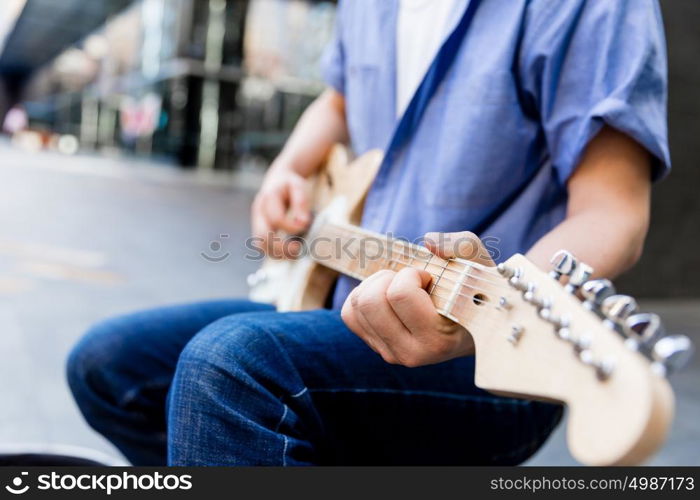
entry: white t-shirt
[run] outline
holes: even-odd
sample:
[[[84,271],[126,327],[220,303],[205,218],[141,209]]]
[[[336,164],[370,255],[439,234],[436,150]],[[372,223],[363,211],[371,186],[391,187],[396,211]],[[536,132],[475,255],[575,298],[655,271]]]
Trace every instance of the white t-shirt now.
[[[422,80],[444,40],[455,26],[458,20],[458,16],[466,6],[468,0],[399,0],[399,9],[396,38],[397,54],[397,71],[396,108],[398,118],[402,115]]]

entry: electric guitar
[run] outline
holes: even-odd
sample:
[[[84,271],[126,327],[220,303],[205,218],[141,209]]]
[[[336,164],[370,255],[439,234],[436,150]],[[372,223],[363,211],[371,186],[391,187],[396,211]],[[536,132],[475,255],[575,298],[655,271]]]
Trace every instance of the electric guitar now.
[[[497,394],[565,403],[569,410],[567,437],[570,451],[577,460],[588,465],[626,465],[642,463],[664,442],[673,417],[674,396],[666,376],[686,364],[694,349],[687,336],[664,335],[658,315],[638,312],[634,298],[617,294],[608,279],[589,280],[593,270],[564,250],[553,256],[551,273],[544,272],[518,253],[495,267],[464,259],[441,259],[423,247],[358,228],[364,199],[383,157],[380,151],[370,152],[350,163],[347,151],[338,145],[313,181],[311,192],[315,213],[314,222],[305,238],[305,251],[297,260],[266,260],[262,268],[248,278],[253,300],[275,303],[279,310],[305,310],[323,307],[339,272],[361,280],[382,269],[400,270],[406,266],[424,270],[434,276],[428,290],[437,312],[468,329],[476,346],[475,384],[479,387]]]

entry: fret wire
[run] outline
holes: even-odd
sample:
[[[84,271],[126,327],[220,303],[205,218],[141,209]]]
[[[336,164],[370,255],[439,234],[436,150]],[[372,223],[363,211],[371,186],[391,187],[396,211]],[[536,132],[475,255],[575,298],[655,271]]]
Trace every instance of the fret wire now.
[[[507,286],[505,286],[501,283],[477,276],[471,275],[470,278],[492,284],[497,287],[508,290],[511,289]],[[428,256],[427,260],[419,258],[416,260],[415,255],[411,254],[412,261],[417,260],[420,262],[425,262],[424,270],[428,270],[427,269],[435,255],[426,250]],[[339,230],[347,234],[354,235],[358,234],[356,232],[341,226],[335,226],[337,230]],[[495,272],[488,271],[485,269],[472,267],[472,269],[499,277],[501,276]],[[398,240],[392,240],[387,237],[386,238],[387,243],[395,244]],[[414,253],[420,255],[419,250],[422,251],[422,249],[417,249]],[[455,281],[448,278],[444,278],[448,281],[455,282]],[[408,245],[414,246],[409,241]],[[449,270],[452,272],[457,272],[455,271]],[[455,262],[453,259],[451,262]]]
[[[484,307],[490,307],[494,309],[499,309],[497,305],[472,295],[468,295],[460,292],[457,296],[466,298],[470,302],[481,304]],[[434,293],[435,289],[440,289],[449,290],[452,294],[452,288],[440,284],[436,284],[431,292],[431,297],[433,297],[445,301],[449,300],[447,297]],[[458,315],[463,314],[465,307],[469,304],[468,303],[457,303],[450,314],[453,316],[458,317]],[[460,289],[471,289],[477,291],[482,291],[488,293],[488,291],[468,284],[461,284]],[[455,283],[456,281],[446,278],[442,279]],[[435,305],[437,313],[440,312],[439,306]],[[448,261],[443,268],[443,272],[447,267]],[[404,264],[404,261],[396,261],[400,264]],[[361,275],[356,275],[356,277],[361,279]],[[429,273],[434,277],[437,277],[433,273]],[[412,254],[410,258],[415,258]],[[395,261],[397,259],[389,259]],[[432,254],[430,254],[432,259]]]
[[[441,268],[441,270],[439,275],[436,280],[434,280],[433,286],[431,292],[430,290],[429,294],[433,294],[432,293],[438,285],[449,263],[450,262],[446,262]]]
[[[471,279],[482,281],[486,283],[489,283],[500,289],[505,289],[509,290],[510,288],[499,283],[476,276],[472,274],[468,274]],[[442,277],[443,281],[448,281],[456,284],[456,280],[451,279],[447,277]],[[459,274],[457,271],[450,269],[445,269],[454,273]],[[474,266],[470,266],[472,270],[480,270]],[[428,266],[427,265],[424,268],[426,271]],[[430,274],[436,277],[436,275],[432,273]],[[447,261],[450,262],[456,262],[454,261]]]
[[[457,296],[466,298],[471,302],[476,302],[484,305],[485,306],[492,307],[496,309],[500,309],[498,307],[488,301],[484,300],[472,295],[463,294],[459,292]],[[461,287],[462,288],[472,289],[476,291],[486,291],[466,284],[462,284]],[[362,276],[352,272],[347,273],[352,277],[361,280],[363,279]],[[444,300],[448,300],[445,296],[438,295],[431,292],[431,296]],[[451,294],[452,289],[446,286],[442,285],[438,285],[437,288],[448,290],[449,289]],[[458,303],[457,305],[462,305]]]
[[[474,296],[465,294],[460,292],[458,296],[483,305],[485,307],[491,307],[499,310],[498,306],[487,301]],[[388,260],[411,267],[416,259],[416,255],[420,255],[423,249],[414,249],[415,251],[409,253],[409,262],[407,263],[401,260],[391,258]],[[457,303],[454,310],[451,314],[456,317],[464,312],[465,303]],[[440,281],[448,281],[454,283],[458,283],[442,275],[446,269],[451,272],[456,272],[448,268],[449,260],[442,268]],[[470,289],[490,293],[489,291],[469,284],[461,283],[460,289]],[[427,262],[424,269],[427,269],[434,255],[426,250],[425,254],[428,254]],[[443,285],[437,284],[433,287],[433,293],[436,288],[453,290]],[[393,245],[401,242],[413,246],[410,242],[403,242],[399,240],[391,240],[387,239]],[[470,277],[500,286],[498,284],[485,279],[472,276],[468,274]],[[430,295],[444,301],[449,298],[436,294]],[[353,232],[343,228],[338,228],[346,233],[353,234]],[[489,320],[488,323],[495,324],[494,320]],[[475,266],[469,266],[471,271]],[[423,258],[418,261],[424,261],[427,259]],[[403,258],[406,256],[402,255],[399,257]],[[429,273],[434,277],[434,273]],[[439,312],[439,309],[435,309]]]
[[[488,301],[483,299],[479,299],[478,297],[474,297],[467,295],[461,295],[464,297],[479,303],[486,305],[491,305],[495,306]],[[449,297],[444,296],[436,294],[431,294],[431,296],[443,300],[448,301]],[[445,290],[450,290],[450,288],[440,284],[437,288]]]
[[[480,287],[466,283],[462,283],[459,285],[463,288],[466,288],[486,293],[496,293],[496,291],[490,290]],[[456,284],[458,283],[458,280],[453,280],[443,275],[440,281],[445,281]],[[435,280],[439,279],[438,275],[433,273],[429,273]],[[451,272],[457,272],[450,269],[440,267],[444,271],[445,269]],[[466,297],[472,297],[464,294],[460,294],[459,296]],[[396,262],[400,264],[405,264],[405,262],[401,261]],[[473,265],[469,267],[473,269]],[[396,260],[395,258],[390,260]],[[468,275],[470,277],[474,276]]]
[[[443,276],[442,281],[447,281],[451,283],[458,284],[463,289],[465,288],[473,290],[477,292],[495,293],[491,291],[477,286],[471,285],[467,283],[460,283],[456,280],[452,280]],[[467,295],[462,293],[458,293],[460,297],[466,297],[470,299],[474,298],[470,295]],[[432,278],[437,278],[437,275],[431,273]],[[439,285],[443,288],[448,288],[441,285]]]
[[[472,274],[470,274],[470,279],[481,281],[485,283],[488,283],[498,288],[503,289],[510,289],[508,286],[501,283]],[[481,269],[473,267],[472,265],[472,269],[476,271],[482,271]],[[449,268],[448,271],[453,272],[458,274],[458,272]],[[451,281],[455,281],[448,278],[444,279]],[[450,262],[455,262],[454,260]]]
[[[489,291],[482,288],[467,284],[468,283],[459,283],[460,288],[465,288],[473,290],[480,292],[490,293]],[[475,300],[483,302],[488,302],[481,299],[479,299],[471,295],[466,294],[459,292],[458,296],[467,298],[470,300]],[[458,285],[458,281],[451,280],[443,277],[442,281],[449,281]],[[450,289],[449,287],[442,285],[437,285],[439,288]],[[431,277],[432,276],[437,279],[439,277],[431,273]]]
[[[504,289],[508,289],[509,287],[504,285],[501,283],[477,276],[471,275],[470,277],[473,279],[482,281],[486,283],[489,283],[497,287]],[[473,269],[477,271],[483,271],[482,269],[472,266],[472,270]],[[458,271],[451,270],[449,271],[457,273],[456,272]],[[450,262],[456,262],[458,261],[450,260]]]
[[[462,283],[460,286],[464,288],[467,288],[487,293],[494,293],[494,291],[489,290],[472,285]],[[456,284],[458,280],[453,280],[443,275],[441,281],[445,281]],[[457,272],[447,268],[446,266],[441,268],[443,274],[445,269],[451,272]],[[433,278],[438,279],[439,277],[438,275],[433,273],[429,273]],[[394,259],[389,259],[395,261],[400,264],[405,264],[405,262]],[[461,293],[459,296],[466,297],[472,297]],[[479,279],[470,275],[469,275],[470,277]],[[473,269],[473,265],[469,267]]]
[[[427,258],[420,254],[427,254],[429,258],[432,258],[432,253],[424,247],[421,247],[406,240],[398,239],[391,239],[387,236],[386,238],[387,242],[391,244],[392,247],[398,244],[402,244],[409,249],[413,248],[414,252],[411,254],[411,258],[414,259],[413,253],[419,254],[423,259]],[[476,270],[499,278],[502,276],[495,269],[485,268],[476,268]],[[353,232],[347,229],[343,229],[344,232],[353,234],[351,233]]]
[[[406,241],[396,239],[394,240],[390,240],[386,239],[393,245],[401,243],[406,243],[407,247],[408,246],[416,247],[409,242],[404,242]],[[496,272],[490,272],[486,269],[476,268],[473,266],[471,268],[481,272],[486,272],[487,274],[491,274],[500,278],[502,276]],[[486,282],[490,282],[497,286],[503,286],[501,283],[492,281],[487,279],[471,275],[472,278],[481,280]],[[413,253],[419,254],[421,258],[420,254],[424,250],[416,248],[414,252],[411,253],[411,260],[414,261],[415,257]],[[431,261],[434,254],[430,253],[426,248],[425,253],[429,255],[429,261]],[[423,258],[419,260],[426,260]]]
[[[484,300],[472,295],[462,294],[464,293],[458,293],[457,296],[466,298],[470,301],[476,302],[484,305],[485,306],[492,307],[498,310],[498,307],[488,301]],[[465,288],[472,289],[476,291],[486,291],[469,285],[464,284],[460,288]],[[448,300],[448,298],[440,295],[434,294],[434,289],[431,293],[431,296],[444,300]],[[357,279],[362,280],[362,276],[351,272],[350,271],[349,275]],[[435,288],[439,288],[452,291],[452,289],[443,285],[439,285]],[[457,303],[458,306],[462,304]]]
[[[468,304],[461,303],[457,303],[450,314],[458,319],[464,319],[461,315],[469,315],[474,309],[467,309]],[[497,323],[492,316],[485,318],[481,317],[479,321],[486,325],[492,325],[495,327]],[[475,299],[483,305],[478,307],[489,307],[499,311],[497,306],[486,301]],[[444,301],[449,300],[445,297],[440,295],[434,295],[431,297],[436,297]],[[442,305],[434,304],[438,313],[440,314]],[[447,288],[442,286],[439,288]]]
[[[496,305],[491,303],[488,301],[467,295],[460,295],[469,299],[470,303],[472,301],[477,302],[485,307],[491,307],[495,309],[499,309]],[[445,301],[449,301],[449,297],[444,296],[435,294],[431,294],[432,297],[438,298]],[[437,287],[445,290],[449,290],[449,288],[441,285]],[[457,302],[456,306],[463,305],[458,303]]]
[[[489,302],[484,300],[476,297],[472,295],[466,294],[459,292],[457,296],[466,298],[472,301],[478,301],[482,303],[487,303]],[[482,292],[489,293],[487,290],[464,283],[460,285],[461,288],[465,288],[473,290],[477,292]],[[439,288],[448,289],[452,289],[448,287],[443,285],[438,285]],[[434,292],[431,290],[430,295]],[[456,283],[458,282],[453,282]]]

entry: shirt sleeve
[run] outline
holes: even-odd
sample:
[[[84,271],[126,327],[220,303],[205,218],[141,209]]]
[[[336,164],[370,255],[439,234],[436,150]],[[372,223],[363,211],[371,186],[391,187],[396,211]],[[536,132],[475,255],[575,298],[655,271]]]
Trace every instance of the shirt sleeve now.
[[[345,57],[342,39],[342,8],[343,2],[339,0],[336,12],[336,22],[333,36],[326,48],[321,59],[321,69],[323,77],[326,83],[341,94],[345,94]]]
[[[605,124],[626,134],[646,148],[654,158],[653,179],[663,178],[670,168],[667,125],[667,71],[666,48],[660,9],[657,0],[568,0],[553,2],[549,0],[532,0],[528,11],[518,61],[523,98],[541,122],[553,165],[561,182],[565,183],[576,168],[587,145]]]

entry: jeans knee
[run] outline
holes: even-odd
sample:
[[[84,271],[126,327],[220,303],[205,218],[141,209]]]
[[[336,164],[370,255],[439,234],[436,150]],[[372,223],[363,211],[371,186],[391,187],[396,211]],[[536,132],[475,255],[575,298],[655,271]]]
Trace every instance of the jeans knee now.
[[[100,380],[109,379],[109,373],[119,369],[119,364],[131,362],[124,359],[124,326],[119,318],[103,320],[89,329],[72,349],[68,356],[66,364],[66,375],[69,386],[79,406],[85,404],[88,394],[93,395]]]
[[[190,382],[212,388],[217,385],[217,380],[238,381],[246,380],[248,385],[263,374],[271,361],[281,351],[272,334],[264,328],[266,313],[253,313],[226,317],[211,324],[197,334],[186,346],[179,357],[174,385],[184,382]]]
[[[179,358],[178,367],[182,366],[190,368],[194,367],[209,366],[222,368],[234,365],[246,364],[246,357],[255,356],[259,349],[262,338],[261,332],[250,322],[246,321],[246,317],[253,321],[255,315],[246,315],[234,316],[224,318],[213,323],[202,330],[187,344]]]

